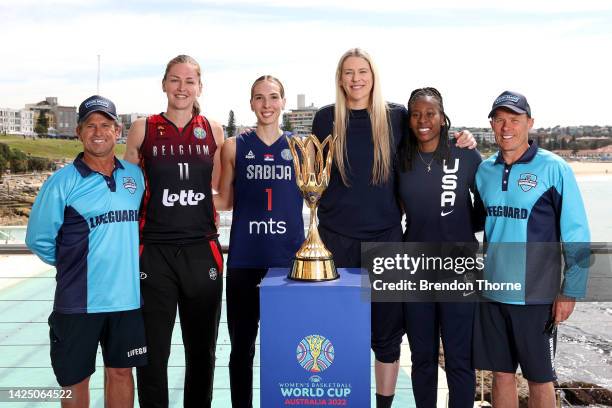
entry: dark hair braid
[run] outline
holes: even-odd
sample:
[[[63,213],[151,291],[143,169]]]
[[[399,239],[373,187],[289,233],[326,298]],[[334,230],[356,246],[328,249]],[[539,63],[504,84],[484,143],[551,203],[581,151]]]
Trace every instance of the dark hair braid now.
[[[451,124],[450,118],[446,114],[444,110],[442,94],[435,88],[431,87],[425,87],[413,90],[410,95],[407,105],[408,111],[408,120],[405,125],[408,130],[408,137],[403,137],[399,151],[399,158],[402,172],[412,170],[412,164],[416,157],[418,150],[418,144],[416,136],[410,127],[409,122],[411,115],[412,106],[418,100],[425,97],[432,97],[438,105],[439,111],[443,115],[445,123],[440,132],[440,139],[437,147],[434,153],[434,160],[441,164],[444,159],[448,160],[450,152],[449,145],[449,131]]]

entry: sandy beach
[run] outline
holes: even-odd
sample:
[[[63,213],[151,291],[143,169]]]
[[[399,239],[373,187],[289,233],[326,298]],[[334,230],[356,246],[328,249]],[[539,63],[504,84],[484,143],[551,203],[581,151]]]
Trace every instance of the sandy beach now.
[[[612,175],[612,162],[595,162],[573,161],[568,161],[573,170],[576,176],[608,175]]]

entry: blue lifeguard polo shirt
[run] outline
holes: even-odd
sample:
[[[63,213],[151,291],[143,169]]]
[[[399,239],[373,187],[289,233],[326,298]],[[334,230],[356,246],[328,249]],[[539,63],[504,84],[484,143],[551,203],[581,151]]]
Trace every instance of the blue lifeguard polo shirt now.
[[[568,297],[583,298],[586,292],[590,235],[585,209],[578,186],[571,168],[563,159],[551,152],[540,148],[530,140],[530,146],[520,159],[511,165],[505,163],[500,151],[482,162],[476,174],[476,186],[486,212],[485,229],[485,240],[492,245],[488,247],[484,278],[492,282],[521,284],[521,290],[491,290],[484,293],[487,298],[503,303],[518,304],[533,304],[552,303],[559,291]],[[561,254],[566,264],[561,272]],[[563,243],[562,247],[553,243]]]
[[[90,169],[85,163],[81,152],[73,162],[55,173],[44,183],[34,203],[27,228],[26,245],[45,262],[57,268],[54,310],[61,313],[91,313],[120,311],[140,308],[139,258],[138,249],[138,213],[144,189],[144,182],[142,173],[138,166],[115,158],[115,167],[111,178]]]

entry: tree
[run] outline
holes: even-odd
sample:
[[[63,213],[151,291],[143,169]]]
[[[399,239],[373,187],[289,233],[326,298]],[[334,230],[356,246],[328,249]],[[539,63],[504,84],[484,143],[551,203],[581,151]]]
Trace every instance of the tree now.
[[[571,149],[571,153],[572,155],[576,155],[579,149],[579,148],[578,144],[576,140],[576,136],[572,136],[571,140],[568,147]]]
[[[294,129],[291,122],[289,120],[288,115],[284,115],[283,119],[283,123],[282,130],[286,131],[287,132],[293,132],[294,130]]]
[[[0,179],[2,179],[2,176],[5,172],[8,166],[8,164],[10,156],[10,150],[7,144],[0,143]]]
[[[227,137],[231,137],[235,135],[236,131],[235,118],[233,110],[229,111],[228,123],[226,128],[227,136]]]
[[[0,156],[0,180],[1,180],[7,168],[8,164],[7,160],[4,157]]]
[[[46,158],[28,156],[28,166],[27,166],[29,171],[41,171],[48,170],[52,168],[52,161]]]
[[[22,173],[27,171],[27,167],[28,157],[23,151],[16,149],[12,149],[11,152],[10,163],[11,173]]]
[[[39,113],[35,127],[34,131],[38,134],[39,137],[46,136],[47,134],[49,123],[46,113],[46,111],[40,109]]]
[[[10,149],[8,145],[3,143],[0,143],[0,157],[1,157],[8,161],[11,155],[11,153]]]

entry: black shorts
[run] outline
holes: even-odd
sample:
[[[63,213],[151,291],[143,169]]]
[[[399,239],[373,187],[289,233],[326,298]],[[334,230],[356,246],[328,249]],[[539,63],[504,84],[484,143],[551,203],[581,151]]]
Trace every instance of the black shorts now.
[[[142,314],[141,309],[103,313],[89,313],[67,314],[52,312],[48,320],[50,328],[50,350],[52,366],[58,382],[62,387],[74,385],[82,381],[95,372],[96,355],[99,342],[101,346],[105,367],[116,368],[125,368],[141,366],[147,364],[147,352]]]
[[[383,362],[393,362],[399,359],[402,337],[405,332],[404,318],[404,304],[400,303],[378,302],[371,302],[371,345],[377,360]],[[401,224],[397,226],[363,240],[350,238],[333,232],[319,226],[319,233],[326,246],[332,252],[336,268],[357,268],[361,266],[361,242],[401,242],[402,238]]]
[[[551,305],[515,305],[493,302],[483,302],[478,305],[476,313],[474,327],[474,342],[473,355],[475,368],[500,372],[515,373],[519,364],[523,375],[527,380],[538,383],[544,383],[556,380],[554,365],[554,358],[556,346],[556,330],[551,333],[546,329],[551,319]]]
[[[407,331],[407,314],[405,308],[408,307],[408,303],[397,302],[371,302],[371,345],[375,355],[376,360],[385,363],[392,363],[399,360],[401,344],[403,336]]]

